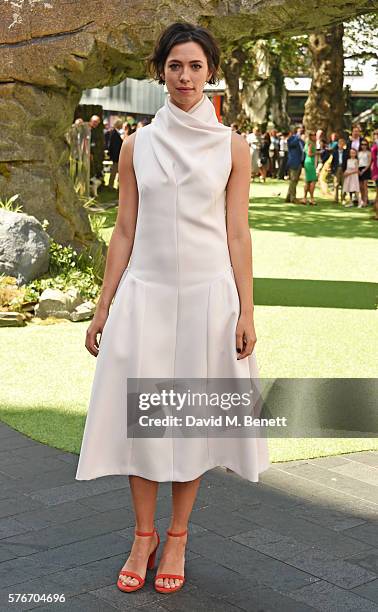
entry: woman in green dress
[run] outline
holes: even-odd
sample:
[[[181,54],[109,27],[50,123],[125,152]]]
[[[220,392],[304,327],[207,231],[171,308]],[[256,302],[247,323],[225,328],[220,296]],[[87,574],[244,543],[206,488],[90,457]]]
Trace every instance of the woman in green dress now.
[[[314,199],[314,195],[315,185],[317,180],[317,176],[315,163],[316,147],[316,135],[314,132],[310,132],[304,148],[305,154],[304,166],[305,174],[304,197],[300,202],[307,205],[307,194],[309,191],[310,197],[310,205],[317,205]]]

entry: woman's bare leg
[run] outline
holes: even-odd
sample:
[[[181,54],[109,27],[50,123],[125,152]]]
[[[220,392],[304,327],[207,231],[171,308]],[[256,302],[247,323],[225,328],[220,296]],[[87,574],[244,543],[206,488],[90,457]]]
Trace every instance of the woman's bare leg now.
[[[134,511],[136,519],[135,524],[137,530],[148,532],[152,532],[154,525],[154,520],[158,487],[159,483],[130,474],[129,479],[133,502]],[[157,533],[150,537],[136,535],[132,547],[130,554],[122,569],[129,570],[139,574],[143,578],[145,575],[149,554],[153,551],[157,544]],[[124,585],[136,585],[140,582],[135,578],[123,575],[119,576]]]
[[[311,181],[309,184],[310,200],[312,202],[314,201],[314,197],[315,185],[316,185],[315,181]]]
[[[177,533],[187,530],[189,519],[201,480],[201,476],[194,480],[186,482],[172,482],[172,514],[169,529],[172,533]],[[184,575],[185,552],[185,548],[187,540],[187,535],[179,537],[175,537],[167,536],[159,566],[157,573],[170,573]],[[163,586],[168,588],[171,586],[179,586],[183,582],[178,579],[161,578],[156,581],[157,586]]]
[[[306,180],[304,183],[304,196],[302,200],[301,199],[301,203],[305,204],[307,201],[307,194],[309,189],[309,185]]]
[[[368,200],[367,185],[367,181],[361,181],[361,189],[363,202],[365,206],[367,206]]]

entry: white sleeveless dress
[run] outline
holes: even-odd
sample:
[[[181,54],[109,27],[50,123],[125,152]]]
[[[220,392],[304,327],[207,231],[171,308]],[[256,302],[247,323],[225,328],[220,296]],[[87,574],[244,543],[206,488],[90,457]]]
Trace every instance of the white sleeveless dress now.
[[[225,190],[231,169],[231,128],[219,123],[212,103],[204,93],[201,100],[187,112],[176,106],[168,97],[151,124],[137,130],[133,159],[139,194],[138,215],[134,243],[130,261],[121,278],[102,334],[76,476],[76,480],[88,480],[111,474],[137,475],[155,481],[190,481],[217,466],[227,467],[249,481],[258,482],[258,475],[270,466],[267,441],[264,437],[220,438],[210,437],[128,438],[126,428],[126,378],[258,378],[255,351],[246,359],[236,360],[235,331],[239,315],[240,303],[228,249],[225,213]]]

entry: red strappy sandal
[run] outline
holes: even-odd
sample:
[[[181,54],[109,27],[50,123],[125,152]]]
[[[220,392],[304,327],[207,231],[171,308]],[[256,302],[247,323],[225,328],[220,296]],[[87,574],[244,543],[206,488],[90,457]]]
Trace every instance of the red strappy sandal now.
[[[155,580],[154,585],[156,591],[163,593],[170,593],[175,592],[181,589],[185,582],[185,576],[181,575],[166,573],[160,573],[155,576]],[[156,585],[156,580],[161,578],[167,578],[178,579],[183,581],[181,585],[176,586],[168,588],[163,586]],[[186,535],[187,529],[184,532],[174,533],[168,530],[167,530],[166,534],[175,537],[180,537]]]
[[[145,583],[145,578],[143,578],[138,574],[132,571],[128,570],[120,570],[119,575],[123,575],[135,578],[139,581],[139,584],[133,585],[125,585],[118,576],[117,586],[121,591],[126,592],[130,592],[135,591],[143,587]],[[155,562],[157,550],[159,546],[160,542],[160,538],[156,528],[151,532],[144,532],[135,530],[135,534],[139,536],[143,536],[150,537],[156,532],[158,540],[156,547],[150,554],[147,564],[147,569],[154,569]]]

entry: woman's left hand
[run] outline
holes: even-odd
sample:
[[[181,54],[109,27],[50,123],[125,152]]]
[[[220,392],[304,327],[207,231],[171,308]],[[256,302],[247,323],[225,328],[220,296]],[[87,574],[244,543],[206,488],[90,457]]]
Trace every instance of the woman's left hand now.
[[[246,314],[242,313],[239,318],[238,323],[236,329],[236,349],[238,354],[237,359],[242,359],[250,355],[253,351],[255,345],[257,341],[254,324],[253,314]],[[240,349],[240,352],[237,350]]]

